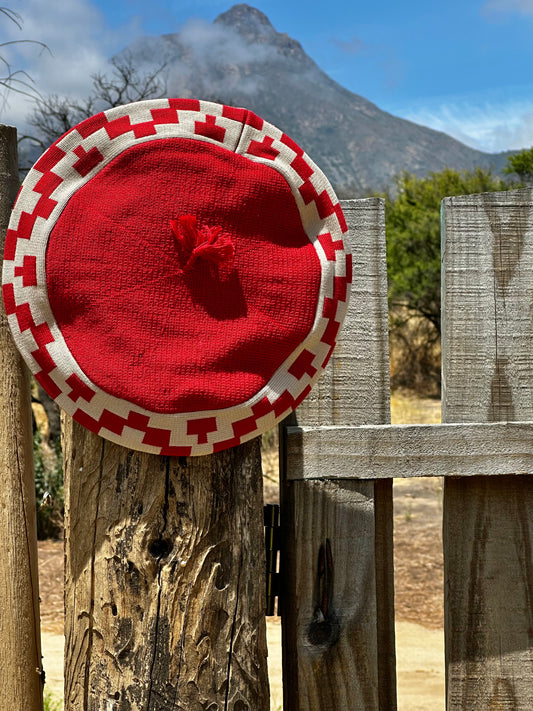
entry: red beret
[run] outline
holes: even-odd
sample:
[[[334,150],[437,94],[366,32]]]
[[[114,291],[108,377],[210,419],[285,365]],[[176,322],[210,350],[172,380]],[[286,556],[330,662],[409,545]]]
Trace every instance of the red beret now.
[[[352,266],[345,237],[347,228],[339,203],[325,176],[296,143],[278,129],[246,110],[190,99],[165,99],[135,103],[103,112],[80,123],[46,151],[27,175],[15,204],[6,240],[3,274],[3,297],[14,339],[38,382],[70,415],[91,430],[123,446],[165,455],[203,455],[239,444],[271,428],[303,400],[330,357],[347,307]]]

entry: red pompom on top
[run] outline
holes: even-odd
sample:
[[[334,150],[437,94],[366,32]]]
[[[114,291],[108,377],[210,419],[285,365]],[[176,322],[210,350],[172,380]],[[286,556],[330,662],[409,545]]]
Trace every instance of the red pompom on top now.
[[[177,241],[188,260],[183,267],[184,272],[190,272],[198,259],[204,259],[218,265],[233,258],[235,253],[235,247],[230,237],[222,231],[220,226],[210,227],[204,224],[199,228],[196,216],[184,215],[176,219],[170,219],[170,225]]]

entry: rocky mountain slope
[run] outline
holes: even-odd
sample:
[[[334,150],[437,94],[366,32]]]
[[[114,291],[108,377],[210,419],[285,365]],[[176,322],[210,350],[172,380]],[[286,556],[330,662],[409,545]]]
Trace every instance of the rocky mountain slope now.
[[[191,21],[178,33],[154,37],[142,37],[123,51],[139,67],[165,62],[167,95],[197,97],[249,108],[288,133],[319,164],[341,195],[358,196],[391,186],[395,175],[405,170],[419,175],[449,167],[462,170],[480,166],[498,171],[505,164],[506,154],[487,154],[468,147],[447,135],[399,118],[381,110],[368,100],[345,89],[324,73],[306,53],[298,41],[276,30],[262,12],[245,4],[238,4],[222,14],[211,24]]]

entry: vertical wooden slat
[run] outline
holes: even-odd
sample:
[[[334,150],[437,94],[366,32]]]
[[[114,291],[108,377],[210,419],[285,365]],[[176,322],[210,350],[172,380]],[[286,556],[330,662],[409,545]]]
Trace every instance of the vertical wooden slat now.
[[[475,422],[506,420],[533,420],[533,190],[518,191],[451,198],[443,202],[443,421],[448,422]],[[533,477],[481,477],[445,480],[444,491],[445,615],[447,682],[447,708],[451,710],[485,711],[501,709],[531,711],[533,700]]]
[[[392,543],[392,482],[322,481],[287,481],[284,475],[283,425],[281,429],[282,509],[282,611],[284,707],[287,711],[330,711],[344,709],[367,711],[396,708]],[[354,280],[349,312],[337,347],[326,372],[290,421],[301,425],[352,425],[389,423],[390,414],[384,202],[380,199],[343,201],[342,206],[349,226],[354,262]],[[321,584],[318,577],[320,547],[326,552],[328,540],[331,547],[333,581],[326,620],[320,608]]]
[[[13,342],[2,303],[0,307],[0,585],[0,709],[39,711],[42,707],[42,686],[38,588],[35,492],[33,465],[30,386],[28,372]],[[3,253],[3,244],[11,209],[18,190],[17,137],[15,128],[0,125],[0,253]]]
[[[261,467],[259,441],[255,440],[214,455],[188,459],[155,456],[122,448],[86,430],[67,416],[63,420],[66,498],[65,644],[65,711],[128,711],[205,710],[269,711],[265,615],[265,565]]]

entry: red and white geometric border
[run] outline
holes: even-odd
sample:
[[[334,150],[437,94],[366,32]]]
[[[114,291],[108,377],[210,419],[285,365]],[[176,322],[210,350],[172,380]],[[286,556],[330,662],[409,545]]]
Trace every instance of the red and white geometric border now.
[[[345,239],[347,228],[338,200],[323,173],[287,135],[247,110],[191,99],[163,99],[137,103],[115,108],[91,117],[68,132],[44,153],[27,175],[15,204],[6,238],[2,286],[5,307],[16,344],[40,384],[60,406],[84,426],[110,440],[127,447],[158,454],[176,456],[205,455],[240,444],[270,429],[305,398],[331,356],[348,305],[353,263]],[[114,158],[132,145],[168,137],[195,139],[217,145],[278,170],[290,187],[301,216],[303,228],[316,250],[322,273],[316,318],[308,336],[274,374],[268,383],[247,402],[225,409],[190,413],[157,414],[115,397],[97,387],[80,368],[67,346],[51,311],[46,288],[45,259],[50,232],[72,195]]]

